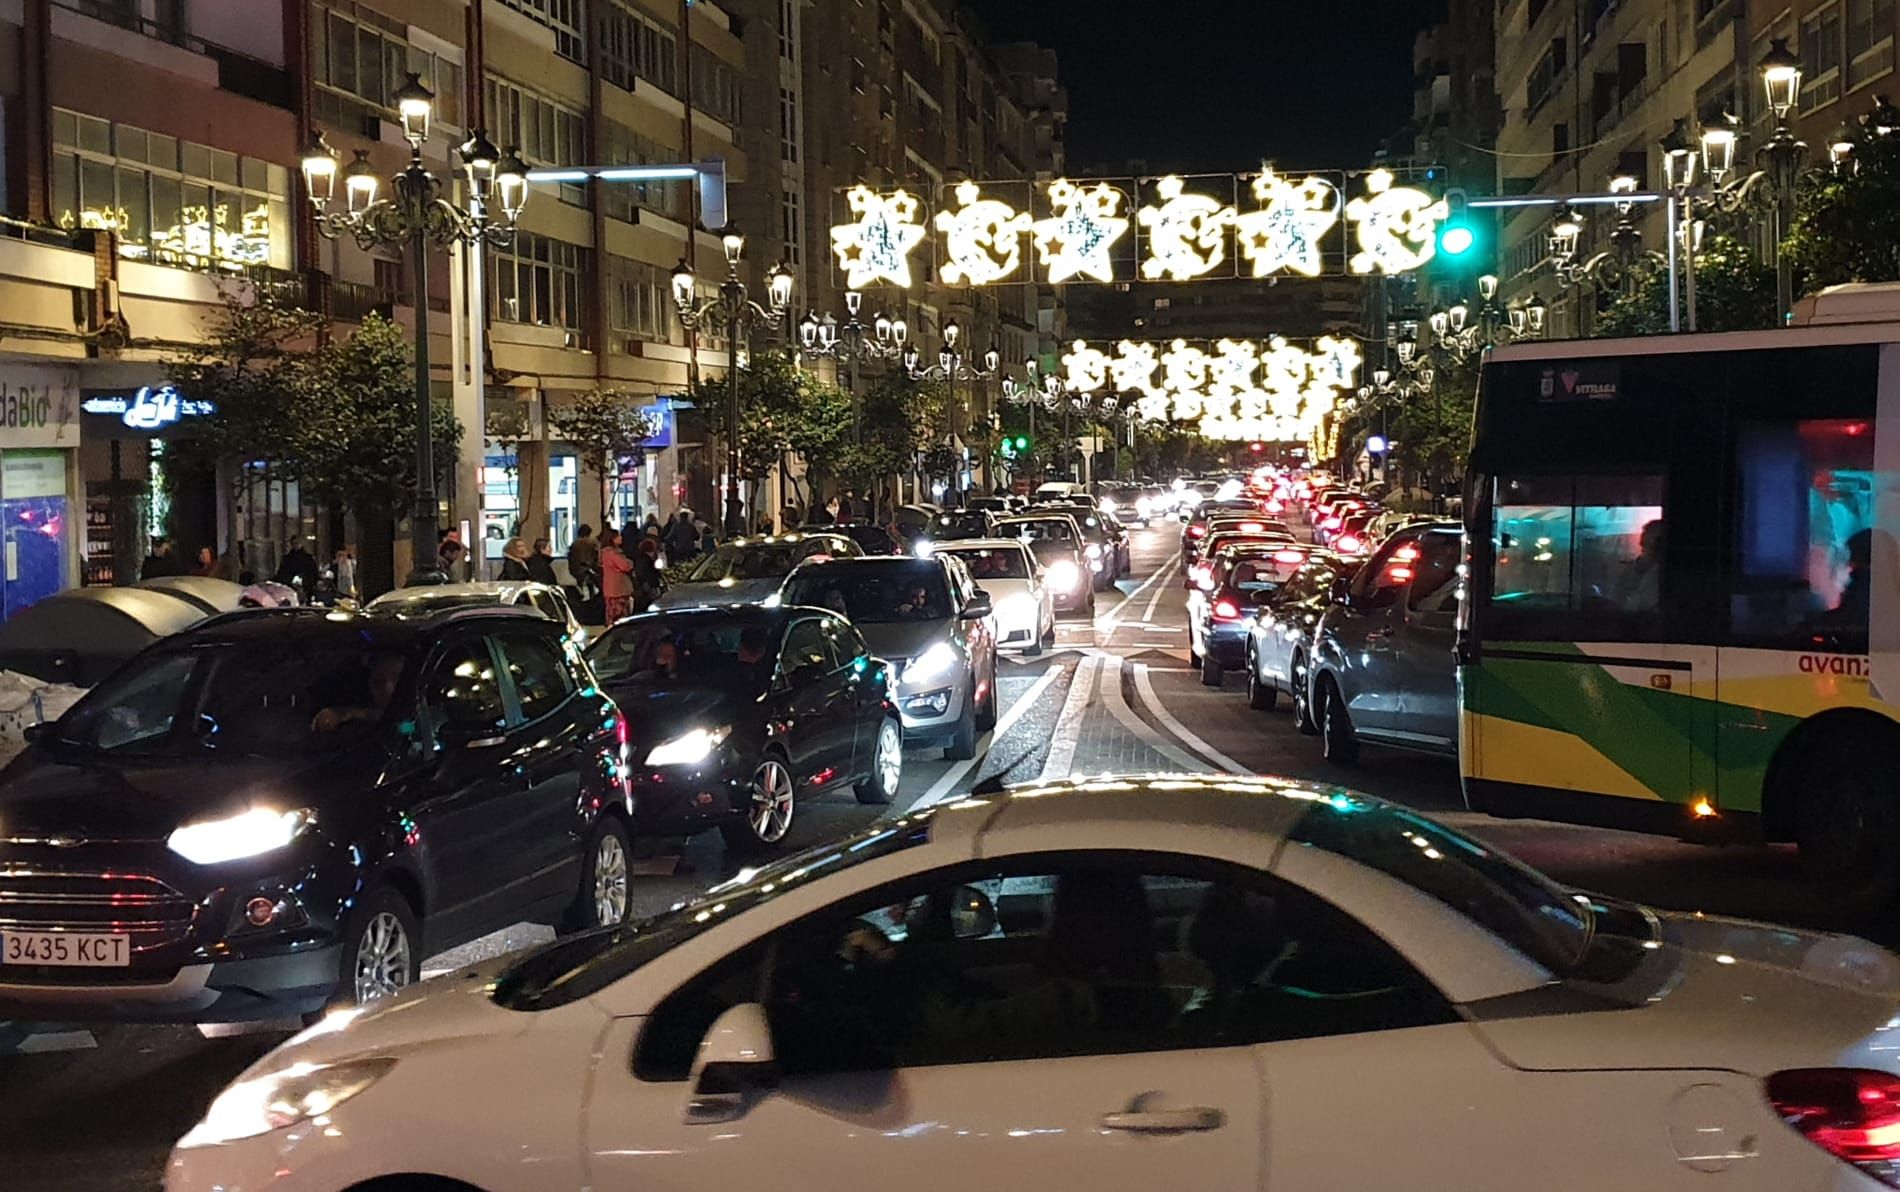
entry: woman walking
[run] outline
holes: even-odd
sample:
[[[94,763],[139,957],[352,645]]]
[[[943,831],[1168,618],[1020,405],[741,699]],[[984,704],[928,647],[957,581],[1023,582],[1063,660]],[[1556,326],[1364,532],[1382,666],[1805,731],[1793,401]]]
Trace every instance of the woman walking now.
[[[611,529],[601,531],[601,563],[605,624],[611,626],[630,614],[633,592],[633,564],[623,551],[620,533]]]

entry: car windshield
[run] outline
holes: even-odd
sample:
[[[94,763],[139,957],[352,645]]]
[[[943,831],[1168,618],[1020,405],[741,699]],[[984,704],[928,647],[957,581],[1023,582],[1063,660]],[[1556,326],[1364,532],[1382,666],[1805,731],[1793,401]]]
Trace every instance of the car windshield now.
[[[803,570],[788,583],[783,596],[784,604],[829,608],[860,624],[946,619],[952,612],[943,565],[931,560],[896,559],[867,566],[820,565]]]
[[[1033,545],[1045,542],[1073,543],[1075,539],[1075,527],[1068,518],[1015,519],[1004,523],[998,529],[999,536],[1018,538]]]
[[[981,510],[941,514],[932,523],[931,532],[940,537],[947,538],[980,536],[988,533],[988,523],[985,515]]]
[[[964,563],[976,581],[1002,579],[1028,579],[1029,566],[1022,549],[1015,547],[1003,548],[967,548],[945,549],[941,553],[952,555]]]
[[[773,627],[765,621],[702,617],[681,618],[663,617],[637,618],[617,625],[587,649],[586,658],[601,683],[660,686],[678,681],[703,683],[740,682],[759,677],[761,667],[773,657]]]
[[[743,869],[729,881],[712,887],[703,895],[639,923],[577,935],[533,951],[505,971],[495,982],[492,999],[504,1008],[526,1011],[550,1009],[593,995],[671,949],[777,897],[805,889],[808,883],[928,842],[931,811],[925,810],[840,838],[757,869]]]
[[[316,642],[306,638],[191,644],[141,655],[81,701],[60,722],[55,738],[60,745],[113,756],[197,756],[210,752],[290,759],[359,745],[384,728],[392,702],[407,673],[406,653],[379,648],[352,635],[347,639]]]
[[[797,543],[780,544],[726,545],[700,560],[687,577],[687,582],[714,582],[727,579],[738,581],[781,578],[788,574],[800,557]]]
[[[1587,902],[1513,859],[1399,807],[1337,793],[1313,804],[1290,832],[1289,844],[1320,848],[1387,875],[1447,905],[1558,976],[1574,971],[1589,951],[1595,925]]]

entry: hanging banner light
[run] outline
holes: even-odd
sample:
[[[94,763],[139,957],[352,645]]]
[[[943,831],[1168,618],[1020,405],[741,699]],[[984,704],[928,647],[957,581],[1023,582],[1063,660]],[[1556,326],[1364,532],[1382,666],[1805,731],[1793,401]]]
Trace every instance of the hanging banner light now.
[[[1106,283],[1116,280],[1111,250],[1127,231],[1131,221],[1119,216],[1127,197],[1120,190],[1105,183],[1082,187],[1063,178],[1048,184],[1047,193],[1052,215],[1033,224],[1033,237],[1048,284],[1059,284],[1081,275]]]
[[[832,227],[830,231],[834,254],[847,275],[846,286],[857,291],[883,280],[901,287],[910,287],[912,278],[909,255],[924,239],[927,231],[920,221],[921,205],[918,199],[902,189],[883,195],[860,184],[848,192],[848,204],[856,219],[851,223]]]
[[[1159,179],[1155,185],[1160,204],[1141,207],[1136,219],[1144,231],[1148,254],[1141,264],[1141,276],[1147,280],[1167,279],[1183,281],[1208,275],[1225,260],[1226,231],[1235,217],[1235,208],[1207,195],[1186,193],[1183,178],[1171,175]]]
[[[1354,224],[1359,251],[1349,262],[1354,273],[1405,273],[1422,267],[1435,255],[1438,223],[1449,217],[1449,204],[1442,198],[1435,200],[1423,190],[1395,185],[1395,175],[1383,168],[1366,177],[1367,196],[1354,199],[1347,207],[1347,219]]]
[[[998,199],[982,197],[981,186],[967,179],[956,186],[957,210],[939,210],[934,224],[942,234],[945,259],[939,273],[946,284],[989,285],[1006,279],[1017,272],[1022,262],[1021,239],[1030,229],[1032,220],[1027,213],[1019,212]]]
[[[1234,217],[1239,251],[1250,264],[1253,278],[1265,278],[1283,271],[1317,277],[1324,268],[1323,239],[1339,222],[1342,201],[1335,185],[1313,175],[1297,181],[1281,177],[1269,169],[1255,179],[1251,189],[1263,208]]]

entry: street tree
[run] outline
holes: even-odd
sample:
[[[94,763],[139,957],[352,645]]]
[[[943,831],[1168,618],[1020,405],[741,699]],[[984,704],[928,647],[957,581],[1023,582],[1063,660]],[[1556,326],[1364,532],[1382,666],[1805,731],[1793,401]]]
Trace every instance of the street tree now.
[[[1796,216],[1784,248],[1791,256],[1802,291],[1813,292],[1828,286],[1852,282],[1879,282],[1900,279],[1900,136],[1870,134],[1855,142],[1851,169],[1812,171],[1805,175],[1798,194]]]
[[[561,437],[576,448],[581,464],[598,477],[603,517],[613,508],[612,493],[618,483],[621,459],[640,454],[645,444],[659,429],[654,419],[636,405],[637,397],[628,391],[612,388],[597,388],[580,395],[568,403],[548,407],[548,420]]]
[[[1773,327],[1776,319],[1776,285],[1774,268],[1759,261],[1746,243],[1728,233],[1707,234],[1696,257],[1697,323],[1699,331],[1735,331]],[[1593,332],[1599,337],[1659,335],[1669,332],[1669,284],[1666,270],[1653,270],[1643,275],[1629,292],[1618,297],[1597,316]]]

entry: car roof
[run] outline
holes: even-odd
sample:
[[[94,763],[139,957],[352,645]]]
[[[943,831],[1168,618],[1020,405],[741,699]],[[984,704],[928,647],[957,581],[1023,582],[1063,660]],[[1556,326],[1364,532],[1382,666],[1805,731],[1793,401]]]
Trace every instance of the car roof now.
[[[838,558],[810,559],[801,562],[794,572],[802,572],[814,569],[839,570],[870,570],[887,568],[899,563],[927,564],[936,560],[934,554],[923,557],[911,554],[861,557],[845,559]]]
[[[449,625],[465,623],[544,626],[557,629],[557,624],[534,609],[498,604],[491,606],[462,606],[402,613],[391,607],[368,607],[353,612],[312,606],[241,610],[212,617],[179,633],[174,639],[183,642],[206,636],[228,641],[276,640],[284,637],[315,638],[354,632],[376,645],[398,648]]]
[[[409,586],[386,592],[371,601],[369,607],[415,599],[425,600],[431,597],[491,597],[498,603],[507,603],[524,593],[558,591],[554,586],[532,581],[479,581],[472,582]]]
[[[825,612],[829,610],[800,607],[767,607],[761,604],[739,604],[735,605],[698,605],[637,613],[617,621],[611,629],[618,629],[624,626],[693,623],[705,624],[730,623],[776,625],[793,612]]]
[[[1027,550],[1027,544],[1020,539],[1010,538],[971,538],[953,540],[934,545],[933,552],[938,554],[959,552],[978,549],[991,549],[1012,548]]]
[[[783,545],[794,544],[814,537],[850,537],[840,529],[829,526],[810,526],[782,534],[742,536],[731,538],[721,543],[719,547],[747,547],[767,545]]]

